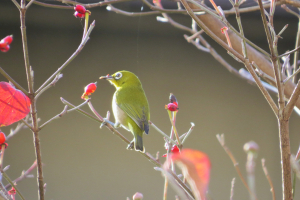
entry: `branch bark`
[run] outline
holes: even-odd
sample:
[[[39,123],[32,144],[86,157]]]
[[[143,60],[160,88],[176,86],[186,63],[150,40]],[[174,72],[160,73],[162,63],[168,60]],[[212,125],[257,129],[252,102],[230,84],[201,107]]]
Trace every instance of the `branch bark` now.
[[[249,45],[248,44],[246,45],[248,56],[250,63],[255,62],[259,68],[260,69],[266,74],[274,78],[275,80],[273,69],[273,67],[270,61],[262,54]],[[221,33],[221,29],[225,25],[219,20],[213,16],[207,14],[205,15],[201,15],[197,16],[218,38],[225,42],[227,42],[226,38],[225,38],[224,34]],[[233,49],[240,54],[243,55],[242,50],[242,39],[233,32],[230,30],[228,30],[229,35],[232,46]],[[294,90],[295,86],[295,84],[291,81],[289,81],[285,83],[284,94],[286,98],[290,98]],[[192,10],[193,9],[199,9],[197,6],[191,3],[188,3]],[[298,99],[296,103],[296,105],[300,110],[300,100]],[[283,79],[287,78],[283,74]]]

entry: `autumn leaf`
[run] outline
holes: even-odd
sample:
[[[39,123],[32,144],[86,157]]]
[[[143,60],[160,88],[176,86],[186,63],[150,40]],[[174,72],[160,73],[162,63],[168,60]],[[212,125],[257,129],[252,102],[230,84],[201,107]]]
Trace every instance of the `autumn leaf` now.
[[[170,165],[172,161],[178,165],[178,167],[182,169],[182,173],[186,178],[193,191],[196,200],[205,200],[206,198],[206,194],[210,177],[210,169],[211,167],[209,157],[204,153],[203,152],[191,149],[184,149],[179,153],[171,154],[170,159],[165,162],[164,165],[164,170],[168,170]]]
[[[28,97],[21,91],[14,88],[13,86],[6,82],[0,82],[0,127],[3,126],[7,126],[20,120],[24,118],[29,113],[30,109],[30,101]]]

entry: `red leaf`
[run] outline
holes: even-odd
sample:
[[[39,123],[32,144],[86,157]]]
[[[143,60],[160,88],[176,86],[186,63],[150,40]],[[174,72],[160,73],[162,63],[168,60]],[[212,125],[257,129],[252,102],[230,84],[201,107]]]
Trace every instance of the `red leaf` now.
[[[191,187],[196,198],[196,200],[205,200],[206,198],[206,192],[207,190],[210,177],[210,169],[211,167],[209,157],[204,153],[196,150],[188,149],[184,149],[180,152],[182,153],[177,153],[171,154],[170,159],[164,163],[164,167],[166,170],[170,167],[171,160],[175,162],[182,170],[183,174],[186,178]]]
[[[6,82],[0,82],[0,127],[3,126],[7,126],[24,118],[29,113],[30,109],[30,101],[28,97],[21,91],[14,88],[13,86]]]

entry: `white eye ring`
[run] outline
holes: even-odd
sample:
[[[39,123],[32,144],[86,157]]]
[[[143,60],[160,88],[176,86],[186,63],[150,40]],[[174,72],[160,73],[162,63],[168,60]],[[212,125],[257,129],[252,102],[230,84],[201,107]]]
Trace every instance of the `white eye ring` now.
[[[117,80],[121,78],[122,77],[122,73],[121,72],[117,72],[119,73],[116,73],[115,78]]]

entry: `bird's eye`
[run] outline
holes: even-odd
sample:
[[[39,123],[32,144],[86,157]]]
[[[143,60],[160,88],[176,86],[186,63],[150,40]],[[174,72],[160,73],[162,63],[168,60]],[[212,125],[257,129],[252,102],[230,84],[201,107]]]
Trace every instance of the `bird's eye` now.
[[[119,73],[116,73],[115,78],[116,79],[118,80],[119,79],[122,77],[122,73],[121,72],[117,72]]]

